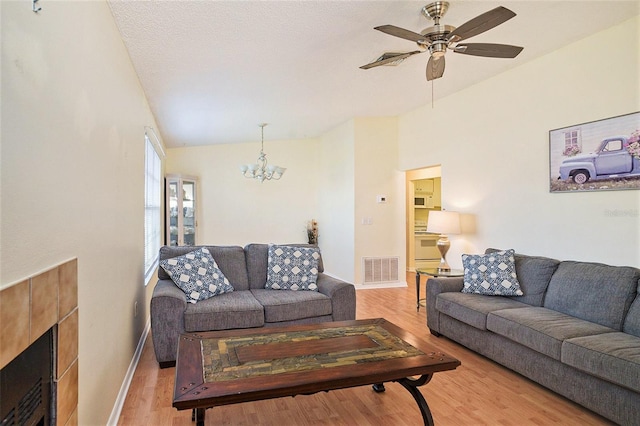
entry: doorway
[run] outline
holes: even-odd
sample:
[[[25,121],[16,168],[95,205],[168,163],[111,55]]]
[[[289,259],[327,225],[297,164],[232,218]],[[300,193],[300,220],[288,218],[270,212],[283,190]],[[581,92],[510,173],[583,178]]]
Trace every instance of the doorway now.
[[[440,255],[436,245],[439,235],[426,232],[429,212],[435,210],[441,210],[441,165],[406,171],[406,249],[407,271],[412,272],[417,268],[437,267],[440,260]]]

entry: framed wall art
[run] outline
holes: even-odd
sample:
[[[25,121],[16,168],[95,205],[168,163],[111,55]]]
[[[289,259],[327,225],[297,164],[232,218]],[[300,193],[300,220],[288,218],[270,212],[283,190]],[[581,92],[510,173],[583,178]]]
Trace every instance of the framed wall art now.
[[[549,131],[550,183],[550,192],[594,191],[640,189],[640,112],[628,114],[596,121],[574,125]]]

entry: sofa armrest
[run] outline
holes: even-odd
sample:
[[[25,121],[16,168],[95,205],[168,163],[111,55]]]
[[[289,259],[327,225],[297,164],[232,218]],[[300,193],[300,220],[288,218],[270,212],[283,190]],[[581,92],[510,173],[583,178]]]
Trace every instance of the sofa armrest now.
[[[319,292],[327,296],[331,299],[332,307],[332,317],[333,321],[355,320],[356,303],[355,288],[352,284],[319,272],[316,284],[317,284]]]
[[[169,366],[175,363],[177,351],[178,342],[180,334],[184,333],[184,315],[187,305],[187,299],[185,293],[170,280],[159,280],[156,285],[153,292],[150,304],[151,329],[154,349],[156,358],[162,367]]]
[[[436,308],[436,301],[438,294],[448,292],[460,292],[463,287],[463,277],[442,277],[440,278],[429,278],[426,287],[426,293],[427,325],[433,335],[439,335],[440,331],[439,322],[439,313]]]

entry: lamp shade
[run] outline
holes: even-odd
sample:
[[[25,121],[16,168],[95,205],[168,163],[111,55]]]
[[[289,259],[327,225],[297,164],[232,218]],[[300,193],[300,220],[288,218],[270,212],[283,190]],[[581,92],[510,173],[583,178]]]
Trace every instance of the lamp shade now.
[[[427,232],[442,234],[460,234],[460,220],[458,212],[448,211],[430,211],[428,217],[427,228]]]

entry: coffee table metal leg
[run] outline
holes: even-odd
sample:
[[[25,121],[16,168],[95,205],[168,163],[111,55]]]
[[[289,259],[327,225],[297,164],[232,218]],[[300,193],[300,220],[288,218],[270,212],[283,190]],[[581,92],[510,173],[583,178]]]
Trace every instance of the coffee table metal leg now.
[[[416,274],[416,296],[417,310],[419,313],[420,305],[420,275],[417,271]]]
[[[424,421],[424,425],[429,426],[433,426],[434,424],[432,416],[426,400],[418,389],[418,386],[422,386],[430,381],[432,377],[432,374],[426,374],[417,379],[408,378],[404,378],[397,381],[399,383],[406,389],[409,391],[416,401],[418,405]]]
[[[204,426],[205,414],[206,409],[204,408],[197,408],[193,410],[195,410],[195,414],[196,426]]]
[[[375,384],[372,386],[374,391],[378,393],[385,392],[386,389],[385,388],[384,383],[377,383],[379,384]]]

